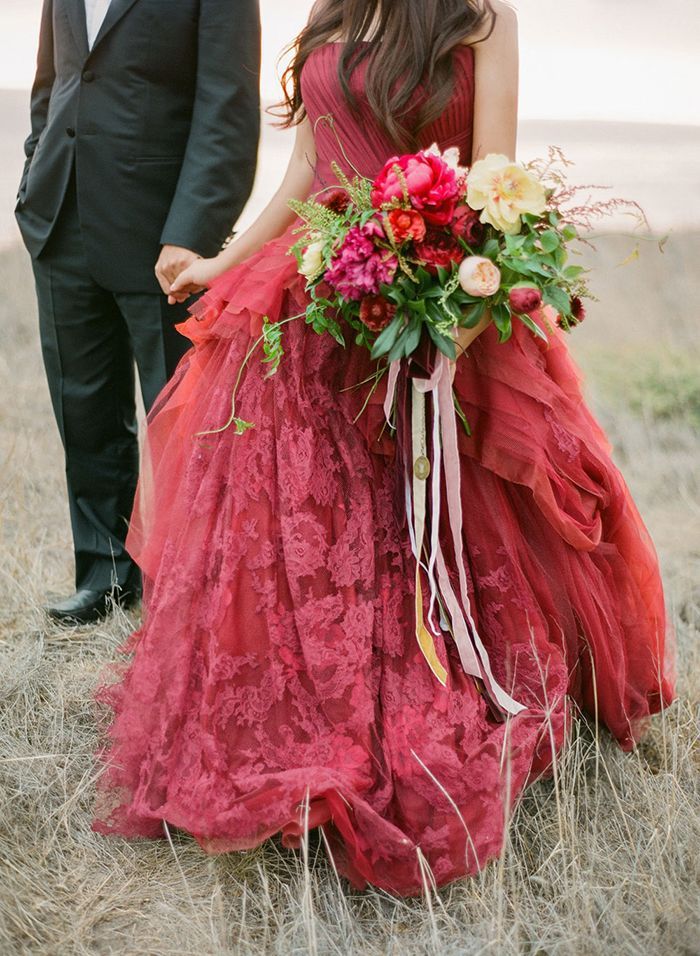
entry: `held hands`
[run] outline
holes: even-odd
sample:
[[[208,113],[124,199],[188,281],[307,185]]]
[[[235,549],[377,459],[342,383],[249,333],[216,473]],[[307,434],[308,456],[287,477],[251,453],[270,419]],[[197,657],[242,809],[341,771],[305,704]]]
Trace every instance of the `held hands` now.
[[[223,271],[220,263],[216,257],[207,259],[203,258],[198,258],[193,261],[177,275],[170,285],[167,291],[169,304],[182,303],[192,295],[202,291],[210,285]]]
[[[155,273],[164,295],[169,295],[172,282],[199,257],[195,252],[181,247],[170,245],[164,245],[155,267]]]

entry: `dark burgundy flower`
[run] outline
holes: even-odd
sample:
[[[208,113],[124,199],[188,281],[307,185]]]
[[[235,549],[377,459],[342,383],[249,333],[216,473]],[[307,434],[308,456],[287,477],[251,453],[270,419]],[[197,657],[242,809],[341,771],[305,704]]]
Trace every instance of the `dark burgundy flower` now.
[[[425,238],[426,232],[426,225],[423,216],[417,211],[398,208],[390,211],[387,217],[395,242],[399,244],[409,239],[420,242]]]
[[[455,237],[464,241],[471,247],[475,247],[480,245],[484,236],[484,225],[480,220],[480,213],[465,204],[463,204],[457,207],[453,218],[450,224],[451,231]]]
[[[571,300],[571,309],[574,320],[578,323],[584,321],[586,314],[586,310],[580,297],[573,297]]]
[[[366,296],[362,301],[360,307],[360,319],[371,331],[380,332],[391,322],[395,315],[396,311],[396,306],[381,295],[374,295],[372,296]]]
[[[580,297],[574,296],[571,300],[571,318],[569,321],[569,326],[573,320],[574,325],[583,322],[586,316],[586,310]],[[565,328],[566,324],[560,315],[557,318],[557,325],[560,327]]]
[[[427,270],[436,275],[438,267],[451,268],[452,264],[461,262],[465,256],[464,251],[457,240],[449,233],[431,229],[423,242],[417,244],[415,248],[415,255],[417,259],[421,260]]]
[[[320,200],[322,204],[331,210],[341,215],[345,213],[350,203],[349,197],[346,191],[340,188],[333,188],[324,193]]]
[[[509,303],[513,313],[530,315],[541,307],[542,303],[542,295],[539,289],[532,287],[518,287],[511,289],[509,295]]]

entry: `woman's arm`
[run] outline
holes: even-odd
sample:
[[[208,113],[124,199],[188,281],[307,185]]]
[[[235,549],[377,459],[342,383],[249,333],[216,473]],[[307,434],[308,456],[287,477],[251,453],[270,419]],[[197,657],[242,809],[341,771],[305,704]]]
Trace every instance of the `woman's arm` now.
[[[517,136],[519,72],[518,25],[515,10],[502,0],[491,0],[496,16],[493,32],[489,37],[473,45],[475,56],[475,103],[472,164],[490,153],[504,154],[515,160]],[[459,346],[463,352],[491,322],[488,312],[480,323],[472,329],[459,329],[457,338]]]
[[[313,183],[316,158],[313,130],[309,119],[305,118],[297,128],[295,144],[284,178],[277,192],[257,219],[250,227],[214,258],[199,259],[180,274],[170,287],[169,303],[181,302],[209,285],[219,276],[257,251],[267,242],[282,234],[295,219],[295,214],[287,204],[290,199],[306,199]]]

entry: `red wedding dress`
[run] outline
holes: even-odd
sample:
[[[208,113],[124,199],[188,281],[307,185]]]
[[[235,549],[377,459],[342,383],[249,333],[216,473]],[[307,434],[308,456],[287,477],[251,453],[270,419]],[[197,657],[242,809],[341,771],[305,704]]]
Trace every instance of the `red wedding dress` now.
[[[305,827],[323,826],[337,867],[357,888],[370,883],[399,895],[420,894],[427,862],[438,885],[475,871],[501,851],[507,814],[529,781],[546,772],[578,709],[597,717],[628,750],[650,718],[674,698],[672,644],[655,550],[602,432],[582,400],[579,376],[559,331],[545,344],[520,325],[504,346],[490,326],[459,361],[454,386],[473,433],[459,435],[464,558],[473,614],[496,678],[526,709],[503,721],[479,682],[465,673],[448,633],[434,641],[449,678],[445,687],[434,677],[415,639],[414,570],[394,441],[382,418],[386,376],[365,407],[373,365],[366,350],[315,334],[301,319],[284,326],[284,359],[273,377],[255,353],[241,375],[237,413],[256,426],[243,434],[209,433],[229,420],[233,385],[265,315],[274,320],[303,313],[307,300],[290,248],[291,229],[219,279],[181,329],[194,343],[150,415],[142,476],[128,544],[145,577],[144,624],[121,651],[135,652],[96,693],[114,712],[100,760],[107,764],[98,784],[95,830],[130,837],[161,837],[166,823],[190,832],[209,854],[251,848],[278,832],[286,846],[297,847]],[[372,177],[394,152],[362,96],[363,66],[353,76],[362,115],[348,109],[336,78],[339,44],[315,50],[303,71],[303,97],[316,134],[318,161],[314,191],[334,182],[330,162]],[[465,46],[455,54],[456,87],[448,108],[423,137],[424,145],[459,146],[464,163],[470,159],[474,79],[473,52]],[[455,560],[449,537],[441,527],[447,559]]]

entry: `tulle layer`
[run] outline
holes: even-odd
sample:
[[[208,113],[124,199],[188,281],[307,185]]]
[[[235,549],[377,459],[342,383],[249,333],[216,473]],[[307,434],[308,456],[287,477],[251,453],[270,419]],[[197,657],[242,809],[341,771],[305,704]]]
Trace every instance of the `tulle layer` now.
[[[488,328],[460,361],[454,385],[473,432],[460,434],[464,547],[472,610],[497,678],[528,709],[504,723],[493,713],[478,683],[465,675],[448,634],[436,643],[449,680],[443,688],[429,670],[414,637],[414,566],[404,519],[394,444],[383,418],[384,378],[373,389],[368,352],[318,336],[298,318],[285,326],[283,364],[271,378],[258,353],[240,370],[265,315],[274,321],[303,313],[307,302],[285,235],[226,276],[204,297],[183,330],[195,343],[150,416],[145,458],[129,545],[146,576],[145,623],[122,650],[135,653],[98,692],[112,710],[94,826],[99,832],[156,838],[164,820],[193,834],[209,853],[252,847],[276,832],[293,847],[305,827],[324,826],[338,869],[359,888],[368,882],[400,895],[420,894],[428,865],[438,885],[475,871],[500,852],[507,812],[528,782],[547,770],[577,708],[596,715],[627,750],[641,736],[648,718],[673,698],[673,647],[654,548],[600,429],[582,402],[579,376],[557,331],[546,346],[521,328],[504,347]],[[243,434],[220,430],[231,416],[231,394],[238,380],[236,415],[255,424]],[[455,563],[445,529],[441,529],[445,553]]]

